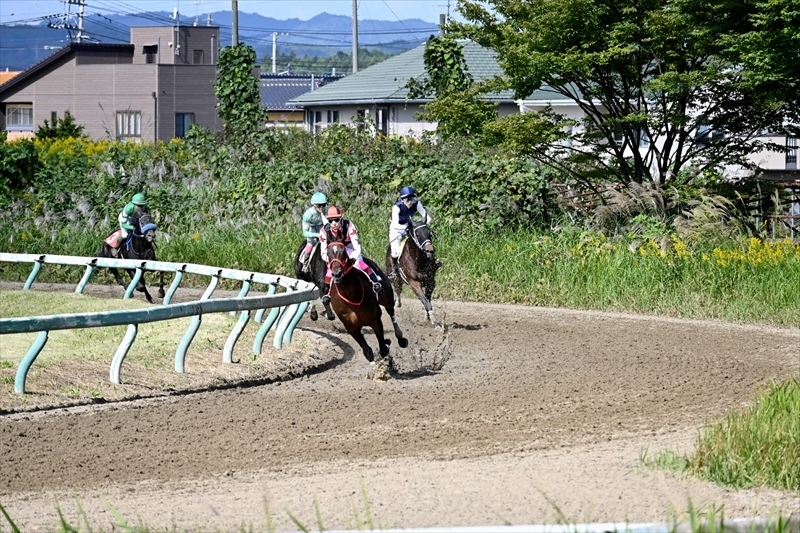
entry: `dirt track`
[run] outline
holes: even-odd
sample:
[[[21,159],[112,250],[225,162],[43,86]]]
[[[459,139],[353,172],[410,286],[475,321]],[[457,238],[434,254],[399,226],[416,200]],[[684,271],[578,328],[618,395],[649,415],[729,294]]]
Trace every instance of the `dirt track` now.
[[[139,518],[151,526],[232,530],[243,524],[264,527],[267,505],[278,530],[296,530],[286,511],[315,529],[315,501],[326,529],[354,527],[367,518],[362,493],[363,484],[376,526],[414,527],[556,522],[558,506],[571,521],[663,521],[669,509],[725,504],[725,516],[768,515],[772,509],[800,513],[800,492],[734,491],[637,467],[641,450],[687,449],[703,422],[750,401],[760,385],[800,372],[800,331],[659,318],[497,305],[436,302],[440,319],[451,325],[450,356],[441,371],[429,371],[441,335],[425,323],[420,303],[408,299],[398,315],[411,344],[406,350],[391,346],[401,372],[385,384],[364,379],[369,365],[338,323],[300,321],[301,335],[316,342],[330,363],[324,370],[290,381],[146,401],[111,403],[100,407],[0,416],[0,501],[25,531],[57,523],[55,497],[68,517],[76,517],[76,496],[95,530],[115,522],[100,495],[133,523]]]

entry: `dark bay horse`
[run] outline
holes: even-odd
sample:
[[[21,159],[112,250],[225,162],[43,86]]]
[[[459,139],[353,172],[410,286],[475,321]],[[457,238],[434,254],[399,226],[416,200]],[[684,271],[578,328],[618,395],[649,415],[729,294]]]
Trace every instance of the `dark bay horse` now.
[[[408,236],[401,245],[401,252],[398,258],[398,275],[393,282],[396,292],[395,303],[397,307],[401,307],[400,296],[403,282],[409,285],[422,303],[425,309],[427,317],[431,323],[435,325],[431,297],[436,285],[435,278],[437,270],[443,265],[436,259],[435,250],[432,241],[432,235],[427,223],[415,223],[412,219],[409,223]],[[387,249],[386,260],[387,270],[391,271],[392,265],[390,249]]]
[[[314,283],[317,287],[321,296],[327,293],[327,287],[325,281],[325,277],[327,266],[325,262],[322,258],[319,244],[315,245],[309,259],[309,267],[307,271],[303,270],[303,266],[298,259],[306,245],[305,239],[298,249],[294,259],[294,269],[296,278],[307,282]],[[323,315],[329,320],[334,320],[335,316],[329,304],[323,304],[324,308]],[[317,321],[318,315],[314,302],[310,302],[309,311],[311,320]]]
[[[157,261],[153,245],[157,228],[149,214],[142,214],[133,230],[129,231],[128,237],[119,250],[119,258],[148,261]],[[143,273],[136,290],[144,293],[148,302],[153,303],[153,299],[145,286],[145,273]],[[113,249],[108,243],[104,241],[99,257],[114,258]],[[111,267],[110,271],[119,285],[128,288],[117,268]],[[159,270],[159,297],[163,298],[165,294],[164,287],[164,272]],[[131,269],[126,269],[129,275],[133,279],[135,271]],[[109,237],[119,231],[115,230]]]
[[[391,319],[398,344],[402,347],[406,347],[408,343],[401,330],[394,313],[394,300],[392,288],[379,268],[376,272],[382,280],[383,289],[377,296],[372,289],[372,284],[366,275],[353,266],[353,262],[348,256],[345,246],[338,242],[331,242],[328,246],[327,253],[332,274],[331,299],[331,306],[348,332],[357,342],[361,348],[366,359],[371,362],[376,362],[373,351],[362,334],[362,327],[370,327],[378,338],[380,359],[388,358],[390,341],[384,337],[381,306],[385,308]]]

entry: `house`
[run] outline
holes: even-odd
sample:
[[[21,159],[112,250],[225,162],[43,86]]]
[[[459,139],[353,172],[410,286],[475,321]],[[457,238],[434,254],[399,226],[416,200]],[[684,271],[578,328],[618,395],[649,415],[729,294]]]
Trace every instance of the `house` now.
[[[137,142],[163,140],[184,136],[190,125],[196,123],[217,132],[222,126],[217,112],[214,85],[219,44],[219,28],[208,26],[151,27],[131,27],[131,44],[105,44],[71,43],[0,85],[0,130],[7,130],[9,139],[32,135],[39,125],[63,116],[68,109],[90,138],[97,139],[112,139]]]
[[[431,98],[409,100],[405,86],[410,78],[420,79],[426,75],[424,64],[424,44],[330,84],[292,99],[287,103],[305,108],[304,124],[308,131],[320,131],[332,123],[361,124],[366,120],[374,124],[376,132],[386,135],[418,135],[426,131],[436,130],[436,123],[421,121],[416,118],[417,114],[424,111],[421,106],[431,101]],[[471,41],[464,41],[464,57],[470,73],[477,82],[502,73],[493,52]],[[487,100],[498,103],[498,113],[502,115],[520,112],[511,91],[486,95]]]
[[[260,90],[262,106],[267,110],[269,126],[278,128],[292,126],[303,127],[305,112],[299,105],[288,103],[293,99],[310,91],[314,91],[327,84],[342,78],[342,75],[325,75],[321,76],[289,73],[282,73],[278,74],[260,74]]]

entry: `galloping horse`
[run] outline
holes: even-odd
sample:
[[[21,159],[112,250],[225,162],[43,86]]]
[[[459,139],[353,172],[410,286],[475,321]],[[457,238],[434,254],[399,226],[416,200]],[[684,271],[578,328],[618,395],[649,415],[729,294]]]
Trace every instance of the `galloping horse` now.
[[[123,258],[128,259],[157,261],[153,245],[155,239],[156,227],[150,214],[143,214],[139,219],[134,230],[129,231],[128,237],[119,250],[119,255]],[[99,257],[114,258],[113,248],[109,243],[110,238],[121,230],[115,230],[104,241]],[[153,299],[145,286],[145,276],[144,272],[136,290],[144,293],[148,302],[153,303]],[[108,268],[120,286],[127,287],[117,268]],[[164,287],[164,272],[159,270],[159,297],[163,298],[165,294]],[[126,269],[132,280],[134,276],[134,270]]]
[[[396,337],[401,348],[409,345],[401,330],[394,313],[393,291],[380,269],[376,270],[381,279],[383,289],[377,296],[372,289],[372,284],[364,273],[354,267],[353,262],[348,256],[344,244],[337,242],[330,242],[327,249],[328,265],[332,273],[331,298],[331,306],[349,334],[355,339],[361,348],[366,359],[371,362],[375,362],[374,353],[361,331],[364,326],[369,327],[374,331],[379,343],[380,359],[388,357],[390,340],[385,339],[383,327],[381,305],[385,308],[391,319]]]
[[[327,293],[327,289],[325,281],[325,277],[327,266],[325,262],[322,258],[319,244],[315,245],[309,259],[309,267],[307,271],[303,269],[302,263],[300,263],[299,258],[306,245],[306,241],[304,239],[294,258],[294,269],[296,278],[305,281],[316,284],[321,296]],[[334,320],[335,316],[329,304],[323,303],[324,307],[323,315],[329,320]],[[310,319],[316,322],[318,315],[314,302],[313,301],[309,307]]]
[[[398,260],[398,275],[393,282],[396,292],[395,303],[397,307],[401,307],[400,296],[403,282],[407,283],[422,303],[426,311],[426,315],[430,322],[435,325],[433,317],[433,308],[430,300],[435,287],[435,277],[437,270],[443,265],[436,258],[430,229],[426,223],[415,223],[412,219],[409,223],[409,237],[404,240]],[[392,269],[392,263],[390,249],[387,249],[386,260],[387,271]]]

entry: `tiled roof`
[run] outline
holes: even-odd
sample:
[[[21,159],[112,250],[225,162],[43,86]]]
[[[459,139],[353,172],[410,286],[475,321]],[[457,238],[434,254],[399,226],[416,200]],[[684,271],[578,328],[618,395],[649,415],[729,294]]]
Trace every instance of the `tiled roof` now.
[[[286,103],[290,100],[312,90],[316,90],[325,85],[341,78],[343,76],[317,76],[294,74],[288,74],[270,75],[262,75],[260,82],[261,103],[266,109],[276,111],[301,109],[301,106]]]
[[[289,101],[289,104],[302,106],[313,105],[331,105],[405,102],[409,91],[404,87],[410,78],[421,78],[425,75],[424,60],[425,45],[423,44],[409,51],[399,54],[312,92],[305,93]],[[475,82],[491,78],[503,72],[496,60],[496,56],[494,52],[471,41],[463,41],[465,61]],[[511,102],[515,99],[511,90],[494,93],[485,96],[488,100],[500,102]],[[546,90],[535,92],[529,99],[537,100],[544,99],[563,99],[563,97]],[[429,98],[418,100],[422,102],[430,101]]]

